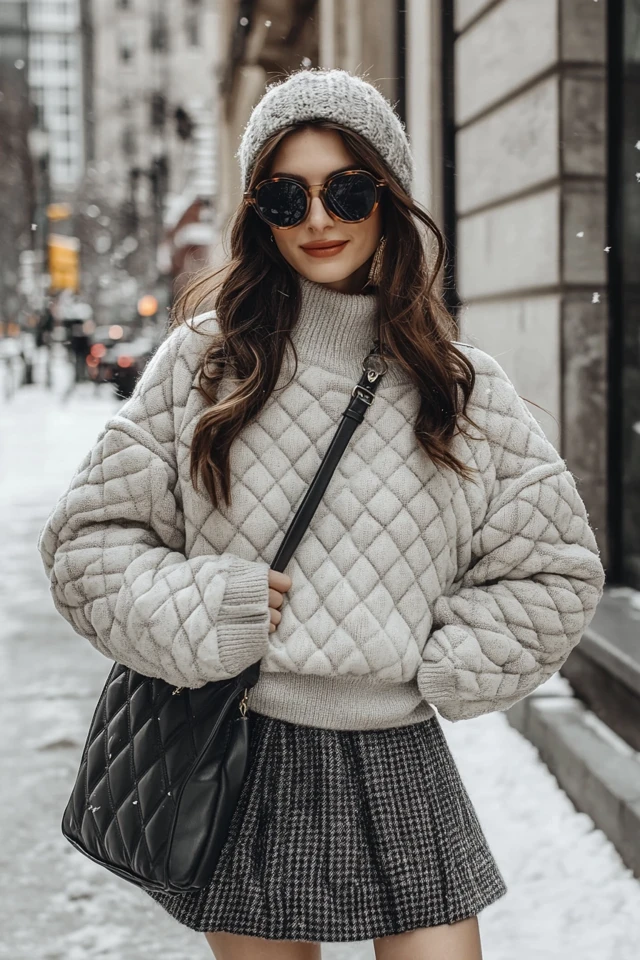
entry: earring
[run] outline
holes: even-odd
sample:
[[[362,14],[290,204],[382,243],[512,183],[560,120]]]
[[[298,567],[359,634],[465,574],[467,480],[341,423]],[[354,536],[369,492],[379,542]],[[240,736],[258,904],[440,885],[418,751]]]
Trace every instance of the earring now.
[[[375,286],[379,284],[380,279],[383,255],[386,239],[385,235],[382,235],[373,257],[370,268],[367,281],[367,285],[371,284]]]

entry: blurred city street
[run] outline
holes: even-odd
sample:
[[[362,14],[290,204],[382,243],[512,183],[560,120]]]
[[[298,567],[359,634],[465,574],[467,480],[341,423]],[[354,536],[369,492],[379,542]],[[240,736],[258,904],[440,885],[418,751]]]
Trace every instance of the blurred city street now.
[[[180,926],[142,892],[85,859],[60,834],[60,819],[74,779],[93,707],[111,664],[73,631],[54,610],[36,546],[39,528],[105,421],[119,406],[109,387],[84,384],[64,400],[70,369],[62,360],[53,366],[53,390],[38,384],[20,390],[0,411],[0,609],[0,654],[4,691],[0,707],[1,823],[0,956],[12,960],[144,960],[155,955],[166,960],[202,960],[211,955],[202,936]],[[441,721],[491,846],[510,889],[507,895],[480,915],[485,957],[495,960],[633,960],[640,954],[640,886],[605,836],[585,814],[578,813],[528,742],[502,716],[496,714],[457,724]],[[336,944],[322,948],[327,960],[373,960],[372,944]]]

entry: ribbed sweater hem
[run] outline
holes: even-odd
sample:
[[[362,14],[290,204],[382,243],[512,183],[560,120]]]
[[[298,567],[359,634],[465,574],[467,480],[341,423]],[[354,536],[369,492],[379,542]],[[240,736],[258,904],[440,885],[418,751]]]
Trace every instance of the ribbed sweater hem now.
[[[426,720],[435,714],[434,708],[420,696],[415,679],[405,683],[378,682],[367,677],[326,677],[304,674],[266,672],[262,670],[258,682],[250,691],[248,705],[254,712],[299,725],[344,730],[371,730],[405,726]]]

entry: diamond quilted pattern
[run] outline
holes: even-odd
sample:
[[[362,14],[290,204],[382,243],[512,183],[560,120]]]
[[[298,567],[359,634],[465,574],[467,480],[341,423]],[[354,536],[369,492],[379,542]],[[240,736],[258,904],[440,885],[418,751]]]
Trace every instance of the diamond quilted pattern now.
[[[301,355],[295,379],[286,360],[278,387],[255,422],[244,428],[231,450],[232,503],[214,512],[205,494],[194,491],[189,478],[189,451],[194,427],[205,404],[192,386],[204,340],[185,326],[172,333],[153,358],[131,398],[106,426],[48,520],[39,543],[57,609],[104,654],[140,673],[196,689],[209,681],[228,679],[261,658],[262,679],[275,674],[363,678],[380,683],[417,684],[423,698],[453,721],[510,706],[558,669],[591,619],[605,579],[588,517],[572,476],[498,363],[477,348],[464,346],[477,371],[469,412],[480,430],[469,427],[453,441],[455,454],[479,471],[471,482],[436,467],[417,444],[412,426],[419,408],[416,390],[401,372],[382,382],[369,415],[353,437],[287,570],[292,579],[277,631],[268,633],[268,566],[319,464],[349,399],[353,379]],[[232,388],[225,380],[220,397]],[[217,329],[212,317],[204,326]]]
[[[173,824],[184,786],[212,733],[214,717],[222,723],[221,735],[205,755],[209,764],[221,762],[231,730],[226,733],[228,709],[235,709],[238,693],[238,681],[209,684],[202,690],[184,691],[176,697],[172,687],[115,664],[110,673],[97,705],[89,731],[75,785],[63,817],[63,832],[88,855],[127,877],[143,878],[152,886],[162,889],[167,881],[166,859],[173,836]],[[219,802],[214,787],[225,778],[209,778],[203,768],[202,775],[208,782],[211,803]]]

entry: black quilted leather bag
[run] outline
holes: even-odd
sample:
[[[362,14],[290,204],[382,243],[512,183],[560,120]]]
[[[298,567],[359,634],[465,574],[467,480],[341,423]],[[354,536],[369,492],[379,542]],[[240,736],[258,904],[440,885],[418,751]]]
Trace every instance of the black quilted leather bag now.
[[[74,787],[62,818],[62,834],[82,853],[121,877],[141,887],[177,894],[196,891],[206,886],[216,866],[247,771],[249,738],[247,692],[259,679],[259,660],[233,679],[207,683],[199,689],[177,688],[162,680],[145,676],[115,662],[97,703]],[[292,520],[270,568],[283,572],[306,529],[354,430],[361,423],[387,366],[376,339],[372,351],[363,362],[363,375],[353,389],[352,396],[318,470]]]

